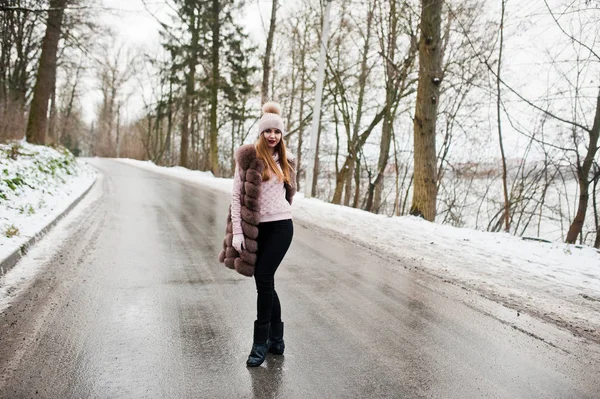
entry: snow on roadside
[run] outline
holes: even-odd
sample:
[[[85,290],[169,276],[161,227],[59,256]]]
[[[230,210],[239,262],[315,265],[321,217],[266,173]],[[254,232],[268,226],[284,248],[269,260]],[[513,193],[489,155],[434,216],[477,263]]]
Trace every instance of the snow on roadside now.
[[[38,233],[48,224],[54,220],[78,198],[95,181],[96,173],[92,167],[85,163],[76,159],[69,151],[63,148],[57,149],[29,144],[25,140],[6,144],[0,144],[0,262]]]
[[[431,223],[415,217],[387,217],[348,207],[330,204],[316,199],[306,199],[299,193],[294,200],[294,217],[334,232],[345,238],[402,259],[411,259],[411,264],[443,279],[476,291],[486,297],[500,302],[512,308],[532,314],[567,328],[585,337],[600,341],[600,253],[592,247],[571,245],[560,242],[549,243],[525,240],[503,233],[492,233]],[[194,171],[177,167],[173,168],[159,167],[150,162],[130,160],[120,160],[125,163],[192,181],[226,192],[231,192],[232,179],[214,178],[211,173]]]

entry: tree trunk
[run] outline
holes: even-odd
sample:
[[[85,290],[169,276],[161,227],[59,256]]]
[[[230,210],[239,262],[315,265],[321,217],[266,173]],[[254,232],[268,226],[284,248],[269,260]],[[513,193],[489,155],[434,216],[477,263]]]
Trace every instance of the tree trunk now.
[[[366,209],[371,212],[378,213],[381,206],[382,193],[383,189],[384,174],[388,164],[394,117],[392,110],[391,104],[394,100],[394,93],[388,90],[387,96],[387,101],[390,106],[387,107],[387,111],[382,126],[382,133],[378,166],[378,173],[373,185],[373,190],[369,192],[369,197]]]
[[[347,182],[348,176],[351,172],[349,165],[352,163],[352,157],[349,153],[342,166],[336,173],[336,183],[333,197],[331,202],[334,204],[341,204],[342,200],[342,197],[344,186]]]
[[[189,159],[189,130],[190,108],[191,99],[187,89],[190,85],[190,80],[194,81],[193,80],[193,76],[194,72],[189,69],[187,79],[188,83],[186,85],[186,95],[184,100],[182,118],[181,132],[180,153],[180,157],[179,166],[186,168],[188,167]]]
[[[497,85],[497,115],[498,133],[502,164],[502,176],[504,199],[504,217],[505,231],[510,232],[510,201],[508,192],[507,175],[507,169],[505,153],[503,143],[503,139],[501,125],[501,92],[500,88],[501,80],[501,67],[503,48],[503,30],[505,11],[505,0],[502,0],[502,6],[500,28],[499,56],[497,70],[497,77],[496,81]]]
[[[399,216],[400,191],[399,180],[399,173],[400,168],[398,160],[398,152],[395,134],[392,134],[392,141],[394,148],[394,156],[395,186],[395,190],[394,205],[392,215]]]
[[[116,70],[112,70],[113,78],[111,84],[109,101],[108,106],[108,112],[106,121],[107,123],[106,131],[104,132],[106,139],[106,146],[107,156],[114,157],[116,153],[116,146],[112,144],[114,143],[113,138],[114,118],[115,110],[116,92],[117,90],[115,82],[115,74],[118,73]]]
[[[299,112],[300,122],[298,133],[298,138],[297,157],[296,155],[297,161],[297,167],[296,165],[297,173],[297,190],[300,190],[302,180],[300,175],[301,175],[302,150],[303,140],[303,122],[302,117],[303,119],[304,101],[304,87],[305,83],[302,80],[301,98],[300,110]]]
[[[32,63],[38,52],[39,42],[35,26],[39,24],[39,18],[32,12],[25,9],[18,11],[7,11],[0,14],[0,31],[2,35],[0,41],[0,139],[21,138],[26,130],[27,121],[25,112],[27,99],[33,88],[30,83],[30,79]]]
[[[600,134],[600,92],[598,95],[596,112],[592,128],[589,132],[590,139],[586,155],[582,165],[578,164],[578,168],[577,175],[579,183],[580,193],[578,208],[576,215],[568,231],[566,241],[568,243],[575,243],[582,231],[589,199],[589,175],[592,164],[598,148],[598,141]]]
[[[232,120],[231,127],[231,145],[230,149],[231,157],[230,165],[231,171],[231,176],[233,176],[235,172],[235,166],[236,162],[235,159],[236,139],[235,141],[236,135],[236,125],[235,120]]]
[[[30,108],[29,118],[26,133],[26,137],[27,141],[33,144],[39,144],[44,145],[46,141],[46,135],[48,104],[56,78],[57,58],[58,45],[61,35],[64,10],[68,0],[51,0],[48,15],[45,35],[42,44],[42,48],[32,102]]]
[[[386,104],[381,111],[377,114],[375,116],[368,127],[361,134],[357,136],[356,141],[352,143],[350,153],[345,162],[344,167],[352,162],[355,162],[355,166],[354,170],[359,174],[355,176],[355,182],[356,186],[355,193],[357,196],[360,192],[360,151],[363,147],[371,133],[384,117],[388,111],[388,105]],[[374,189],[374,185],[370,184],[369,188],[370,198],[373,198],[372,194]],[[357,207],[359,199],[355,198],[353,207]]]
[[[385,83],[386,89],[386,111],[383,119],[381,143],[376,177],[373,183],[369,185],[368,197],[365,210],[377,213],[381,205],[381,198],[383,189],[384,173],[388,163],[391,143],[394,115],[394,108],[393,104],[395,100],[397,87],[397,72],[394,65],[397,36],[397,24],[398,18],[396,10],[396,0],[390,0],[390,5],[389,28],[387,40],[387,48],[385,51],[385,69],[386,79]]]
[[[413,197],[410,214],[423,217],[427,220],[434,221],[436,214],[437,185],[436,178],[436,131],[437,109],[439,101],[439,87],[441,83],[441,24],[442,0],[422,0],[421,31],[419,46],[419,74],[414,122],[414,184]]]
[[[172,70],[169,79],[169,91],[167,103],[167,132],[164,144],[158,157],[158,163],[162,162],[162,159],[166,152],[166,156],[169,157],[171,150],[172,121],[173,117],[173,74]],[[170,161],[167,161],[169,166],[171,166]]]
[[[179,165],[186,168],[189,168],[189,148],[190,122],[192,110],[192,100],[194,95],[195,83],[195,73],[197,62],[197,53],[199,38],[199,29],[195,12],[192,10],[190,17],[191,42],[190,49],[188,56],[188,70],[186,78],[186,86],[182,117],[180,151],[180,158]]]
[[[585,218],[586,211],[589,200],[589,183],[583,179],[583,174],[581,171],[577,173],[580,193],[577,212],[575,218],[571,224],[568,231],[566,241],[568,243],[575,244],[578,238],[582,231],[583,225]]]
[[[368,60],[373,14],[372,3],[369,1],[369,7],[367,11],[367,23],[365,35],[365,41],[363,46],[362,53],[359,81],[359,93],[357,102],[356,117],[354,121],[351,141],[348,144],[348,154],[343,166],[340,170],[340,174],[336,178],[336,185],[333,198],[332,203],[337,204],[341,204],[342,193],[344,193],[344,205],[349,205],[352,192],[352,182],[357,153],[360,150],[358,141],[359,137],[359,131],[362,119],[366,82],[369,72]]]
[[[314,197],[318,196],[317,195],[318,177],[320,169],[319,153],[320,147],[320,140],[322,129],[322,121],[321,119],[317,132],[317,140],[315,152],[314,166],[314,170],[312,182],[312,192]]]
[[[296,97],[297,91],[297,86],[296,86],[298,78],[298,72],[296,69],[296,51],[295,46],[292,50],[291,86],[290,100],[287,117],[283,120],[287,121],[288,126],[287,127],[289,131],[291,127],[290,125],[292,118],[293,113],[294,115],[294,105]],[[286,135],[284,138],[286,147],[289,147],[289,142],[290,136]]]
[[[69,100],[63,117],[61,134],[59,135],[58,140],[59,143],[62,143],[63,137],[67,134],[67,130],[69,125],[69,122],[71,115],[78,85],[80,73],[82,69],[82,64],[80,63],[77,68],[75,75],[75,79],[74,79],[72,88],[69,96]],[[69,132],[70,137],[74,132]],[[73,139],[73,137],[70,138]]]
[[[270,26],[267,39],[265,55],[263,61],[263,78],[261,90],[261,103],[263,104],[269,100],[269,80],[271,68],[271,54],[275,30],[276,26],[276,22],[277,0],[272,0],[272,6],[270,22]]]
[[[347,174],[346,179],[344,194],[344,198],[343,205],[348,206],[350,205],[350,201],[352,197],[352,185],[354,170],[355,162],[353,157],[348,167],[349,170]]]
[[[600,170],[596,164],[595,171],[593,182],[593,201],[594,219],[596,231],[596,236],[594,244],[594,248],[600,249],[600,225],[598,213],[597,194],[597,188],[598,182],[600,178]]]
[[[361,181],[361,169],[360,158],[358,155],[355,159],[354,177],[355,181],[354,194],[354,198],[352,206],[354,208],[358,208],[360,199],[361,187],[360,183]]]
[[[213,0],[212,5],[213,5],[212,14],[213,19],[212,23],[212,63],[210,103],[210,163],[210,168],[214,176],[219,176],[218,148],[217,114],[218,100],[218,94],[220,82],[219,71],[220,36],[220,7],[219,0]]]
[[[56,92],[56,81],[55,81],[51,91],[50,100],[50,106],[49,119],[47,128],[47,132],[46,143],[49,145],[55,145],[59,143],[56,136],[56,121],[57,115]]]
[[[122,103],[120,101],[117,105],[117,109],[116,132],[116,157],[120,159],[120,148],[121,144],[120,129],[120,124],[121,120],[120,119]]]
[[[307,33],[308,29],[305,29],[303,34],[302,47],[300,54],[300,60],[301,64],[300,69],[300,94],[298,136],[298,141],[296,165],[297,192],[301,190],[302,178],[301,174],[302,158],[303,135],[304,123],[304,113],[306,89],[306,67],[307,45]]]

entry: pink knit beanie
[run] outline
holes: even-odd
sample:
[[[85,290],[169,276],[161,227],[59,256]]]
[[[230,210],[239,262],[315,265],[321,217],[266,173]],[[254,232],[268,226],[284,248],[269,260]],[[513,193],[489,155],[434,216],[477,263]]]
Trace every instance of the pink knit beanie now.
[[[278,103],[274,102],[266,102],[262,107],[263,114],[258,123],[259,133],[260,134],[266,130],[272,128],[279,129],[282,133],[283,136],[285,133],[283,120],[281,116],[281,109]]]

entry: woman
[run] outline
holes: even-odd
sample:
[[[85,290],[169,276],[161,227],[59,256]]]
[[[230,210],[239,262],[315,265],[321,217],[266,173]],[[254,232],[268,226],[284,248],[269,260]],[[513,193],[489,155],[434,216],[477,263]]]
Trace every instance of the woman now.
[[[259,136],[256,144],[245,145],[236,150],[236,167],[229,215],[227,221],[227,231],[222,251],[218,259],[227,266],[246,276],[254,276],[257,292],[257,318],[254,324],[254,336],[252,348],[246,364],[251,367],[261,366],[267,353],[284,354],[283,326],[280,303],[274,284],[274,275],[289,248],[293,235],[291,208],[292,199],[296,191],[295,160],[286,150],[283,138],[285,131],[280,108],[278,104],[270,102],[262,106],[263,114],[259,122]]]

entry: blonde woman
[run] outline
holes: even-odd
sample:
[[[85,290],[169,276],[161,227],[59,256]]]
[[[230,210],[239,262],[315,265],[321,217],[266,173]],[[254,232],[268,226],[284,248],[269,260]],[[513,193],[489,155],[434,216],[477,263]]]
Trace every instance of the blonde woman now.
[[[247,361],[247,366],[254,367],[259,366],[264,362],[267,352],[281,355],[284,351],[283,326],[280,301],[275,288],[274,276],[291,243],[293,235],[293,228],[291,208],[292,199],[296,191],[295,159],[287,152],[283,138],[285,131],[279,104],[270,102],[263,106],[258,131],[259,135],[256,144],[244,145],[236,151],[236,167],[231,200],[230,213],[227,220],[227,232],[219,259],[228,267],[246,276],[254,276],[257,292],[257,318],[254,324],[254,332],[252,349]]]

